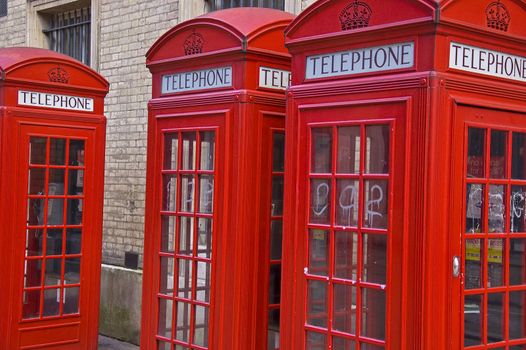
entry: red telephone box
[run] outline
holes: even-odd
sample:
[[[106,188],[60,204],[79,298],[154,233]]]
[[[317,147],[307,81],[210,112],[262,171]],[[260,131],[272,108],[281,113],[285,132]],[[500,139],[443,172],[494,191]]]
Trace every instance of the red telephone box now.
[[[286,44],[292,55],[292,81],[288,102],[284,226],[281,349],[337,350],[424,349],[526,349],[525,179],[526,102],[526,5],[523,1],[503,0],[418,0],[319,0],[301,14],[286,30]]]
[[[47,50],[28,48],[0,48],[0,227],[0,244],[3,282],[0,291],[0,349],[97,349],[98,317],[102,231],[103,178],[105,133],[104,97],[108,91],[108,83],[94,71],[69,57]]]
[[[153,75],[153,97],[149,104],[149,128],[143,302],[141,346],[146,349],[273,349],[279,347],[279,319],[281,268],[281,239],[283,199],[285,90],[290,80],[290,56],[284,46],[284,30],[294,16],[281,11],[258,8],[239,8],[216,12],[179,24],[160,38],[147,53],[147,64]]]

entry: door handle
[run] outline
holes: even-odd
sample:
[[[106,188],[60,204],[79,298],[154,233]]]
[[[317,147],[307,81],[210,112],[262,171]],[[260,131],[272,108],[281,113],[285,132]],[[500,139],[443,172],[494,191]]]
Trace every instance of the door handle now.
[[[459,256],[454,256],[453,258],[452,267],[453,273],[453,277],[455,278],[459,277],[460,273],[460,260]]]

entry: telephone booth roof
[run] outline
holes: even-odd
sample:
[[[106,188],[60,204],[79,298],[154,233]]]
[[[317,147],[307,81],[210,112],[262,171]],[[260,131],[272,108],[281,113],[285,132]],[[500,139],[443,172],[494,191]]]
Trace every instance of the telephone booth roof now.
[[[75,88],[89,90],[98,94],[106,94],[109,89],[109,84],[103,77],[93,70],[80,62],[70,57],[50,50],[37,48],[23,47],[15,47],[11,48],[0,48],[0,85],[4,82],[14,82],[32,84],[44,84],[49,87],[53,86],[58,88],[62,87]]]
[[[277,10],[264,8],[234,8],[210,13],[182,23],[174,27],[158,39],[146,54],[147,64],[169,62],[200,57],[204,58],[211,54],[254,51],[256,52],[289,57],[288,51],[284,47],[283,29],[296,17],[289,13]]]

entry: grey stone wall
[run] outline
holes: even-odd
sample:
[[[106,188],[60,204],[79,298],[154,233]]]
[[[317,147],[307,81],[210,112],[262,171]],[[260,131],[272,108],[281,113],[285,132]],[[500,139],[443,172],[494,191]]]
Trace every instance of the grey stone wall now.
[[[26,46],[27,35],[26,26],[26,12],[27,0],[7,0],[7,16],[3,17],[0,17],[0,47]]]

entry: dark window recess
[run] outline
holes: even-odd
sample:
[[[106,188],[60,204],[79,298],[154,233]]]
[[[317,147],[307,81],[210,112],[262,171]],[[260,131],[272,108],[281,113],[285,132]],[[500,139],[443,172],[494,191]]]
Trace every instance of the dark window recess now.
[[[7,0],[0,0],[0,17],[2,17],[7,16]]]
[[[213,11],[223,9],[239,7],[259,7],[272,8],[277,9],[284,10],[284,6],[285,0],[207,0],[210,6],[210,10]]]
[[[138,269],[139,261],[139,257],[138,253],[132,252],[125,252],[125,267],[131,269],[137,270]]]
[[[49,44],[49,48],[57,52],[68,55],[78,60],[87,65],[90,65],[91,43],[91,7],[85,7],[68,11],[55,13],[49,18],[49,29],[43,30],[48,39]]]

